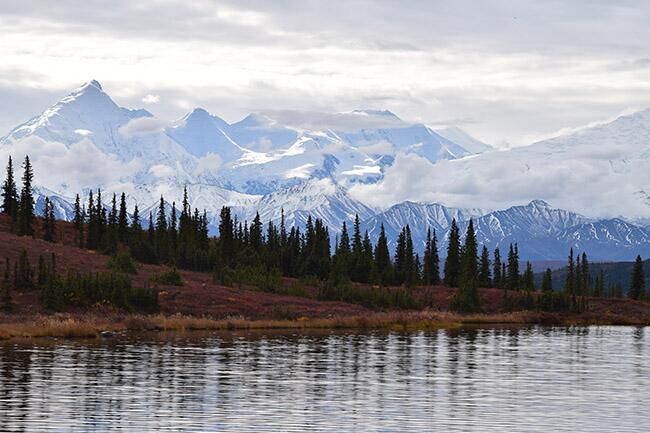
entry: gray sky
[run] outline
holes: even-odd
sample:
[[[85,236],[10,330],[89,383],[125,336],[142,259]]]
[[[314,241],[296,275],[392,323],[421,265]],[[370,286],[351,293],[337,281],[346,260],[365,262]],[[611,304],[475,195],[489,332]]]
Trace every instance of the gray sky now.
[[[344,111],[360,108],[389,109],[408,121],[457,124],[482,140],[501,146],[523,144],[555,134],[560,130],[614,117],[621,113],[650,106],[650,1],[541,1],[537,0],[443,1],[225,1],[113,0],[108,8],[104,0],[57,0],[56,5],[46,0],[3,0],[0,10],[0,135],[55,102],[76,86],[96,78],[121,106],[145,107],[162,118],[174,119],[198,105],[233,122],[251,111],[283,110],[310,113]]]

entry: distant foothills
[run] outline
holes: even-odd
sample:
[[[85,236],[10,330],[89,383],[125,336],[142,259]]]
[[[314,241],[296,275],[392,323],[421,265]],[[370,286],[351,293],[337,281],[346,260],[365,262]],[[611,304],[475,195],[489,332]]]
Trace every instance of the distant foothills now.
[[[629,283],[625,287],[618,281],[609,280],[603,267],[594,276],[587,252],[569,251],[560,286],[550,268],[537,280],[530,261],[521,269],[519,250],[526,242],[510,244],[502,251],[498,247],[491,251],[477,239],[474,221],[470,219],[462,237],[460,227],[453,218],[443,261],[439,250],[437,232],[430,229],[425,233],[425,248],[422,256],[415,251],[412,230],[408,225],[401,228],[392,252],[383,225],[374,244],[356,216],[350,228],[345,221],[333,240],[322,219],[308,216],[305,228],[287,225],[283,217],[278,225],[271,221],[263,222],[258,214],[250,221],[238,221],[228,206],[221,209],[219,217],[219,237],[209,237],[207,213],[190,206],[186,196],[168,212],[162,196],[155,216],[151,211],[144,226],[137,204],[129,213],[125,194],[113,194],[106,207],[100,191],[90,192],[84,204],[77,194],[71,223],[57,221],[52,200],[45,198],[42,218],[36,217],[33,190],[34,174],[29,157],[25,157],[22,169],[22,186],[17,185],[11,158],[2,187],[2,211],[12,232],[21,237],[39,237],[50,243],[67,243],[81,249],[94,250],[110,256],[108,272],[92,273],[81,262],[78,269],[61,272],[56,264],[65,257],[39,254],[37,267],[31,264],[26,249],[17,257],[5,260],[2,298],[5,310],[11,311],[13,291],[36,291],[48,310],[60,311],[104,303],[132,311],[154,312],[159,309],[159,291],[156,285],[183,285],[180,269],[210,274],[216,283],[226,286],[246,284],[269,293],[283,293],[283,278],[306,281],[317,292],[310,292],[303,287],[293,286],[287,294],[317,298],[323,301],[340,301],[375,308],[421,309],[434,306],[433,297],[438,286],[456,289],[448,299],[450,309],[464,314],[484,311],[479,289],[499,289],[503,311],[533,310],[548,312],[581,313],[587,311],[592,298],[621,298],[625,295],[632,300],[646,300],[645,268],[641,257],[637,257],[629,272]],[[167,266],[169,270],[155,275],[142,287],[133,287],[130,275],[137,274],[138,263]],[[416,297],[414,289],[419,286],[434,288],[424,296]]]
[[[518,244],[519,257],[539,268],[539,262],[564,261],[568,251],[588,251],[591,262],[633,260],[638,256],[650,257],[650,231],[644,218],[592,218],[573,211],[555,208],[541,199],[500,210],[477,208],[452,208],[439,203],[406,201],[379,209],[351,194],[352,189],[382,184],[403,158],[417,158],[430,166],[428,183],[412,178],[422,189],[433,188],[442,196],[458,189],[457,183],[480,186],[480,178],[489,179],[491,187],[544,192],[543,181],[562,182],[559,194],[569,194],[570,202],[608,210],[610,215],[624,214],[628,206],[642,214],[648,202],[645,190],[650,111],[640,112],[566,136],[507,151],[496,151],[455,127],[435,129],[423,124],[409,124],[387,110],[358,110],[333,116],[340,124],[299,128],[263,114],[252,114],[232,124],[198,107],[175,122],[164,122],[145,110],[119,107],[96,81],[88,82],[35,117],[12,129],[0,142],[0,154],[21,161],[28,152],[42,172],[33,185],[36,215],[44,215],[47,197],[57,220],[72,221],[75,217],[75,194],[85,204],[101,187],[102,207],[110,208],[112,195],[125,191],[130,219],[137,203],[142,224],[148,224],[150,215],[156,221],[161,193],[167,215],[185,199],[194,208],[204,209],[209,235],[218,235],[221,209],[227,206],[238,221],[252,221],[258,213],[262,220],[306,230],[309,217],[320,220],[329,231],[332,249],[344,223],[350,226],[358,215],[361,232],[367,232],[374,245],[379,241],[382,225],[392,254],[404,226],[410,228],[414,251],[424,257],[428,231],[435,232],[444,258],[454,219],[463,238],[472,219],[477,241],[491,250],[508,250],[510,244]],[[593,187],[589,181],[576,184],[572,179],[597,179]],[[581,161],[568,167],[566,161]]]

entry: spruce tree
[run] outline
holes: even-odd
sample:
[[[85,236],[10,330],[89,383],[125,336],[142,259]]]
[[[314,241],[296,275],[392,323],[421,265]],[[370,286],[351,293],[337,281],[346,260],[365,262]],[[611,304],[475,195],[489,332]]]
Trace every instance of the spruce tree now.
[[[355,215],[353,231],[351,255],[351,271],[350,276],[352,281],[361,282],[365,282],[367,278],[365,276],[364,252],[363,241],[361,236],[360,221],[359,216]]]
[[[502,264],[501,260],[500,251],[497,246],[494,251],[493,268],[493,283],[494,287],[499,288],[504,288],[503,280],[502,269]]]
[[[50,242],[54,242],[55,228],[55,221],[54,208],[52,202],[47,196],[45,199],[43,221],[43,239]]]
[[[427,285],[436,285],[440,283],[439,264],[439,257],[437,247],[437,237],[435,229],[432,237],[430,227],[427,232],[423,262],[423,282]]]
[[[490,276],[490,265],[489,252],[485,244],[482,249],[482,252],[480,260],[479,277],[479,286],[485,288],[492,287],[492,284]]]
[[[478,246],[472,218],[470,219],[466,233],[465,239],[465,243],[462,250],[462,264],[461,279],[473,280],[477,286],[479,281],[478,252]]]
[[[549,292],[549,293],[553,291],[552,282],[552,272],[550,268],[547,268],[543,276],[541,288],[542,292],[546,293]]]
[[[403,271],[404,273],[404,282],[407,287],[413,287],[417,283],[418,275],[418,270],[415,263],[414,248],[409,224],[404,229],[405,233],[404,267]]]
[[[374,281],[384,286],[392,284],[392,265],[385,232],[384,225],[381,223],[380,232],[375,248],[373,269]]]
[[[516,243],[514,246],[510,243],[508,258],[507,266],[506,285],[508,289],[513,290],[518,290],[520,285],[519,260],[518,251],[518,247]]]
[[[528,260],[526,264],[526,269],[524,273],[523,280],[525,290],[531,292],[536,290],[532,265]]]
[[[444,266],[444,284],[450,287],[458,287],[461,262],[460,264],[460,233],[455,219],[453,219],[451,225],[449,235],[449,240],[447,250],[447,255]]]
[[[120,198],[120,203],[119,207],[117,227],[118,239],[121,242],[125,242],[127,241],[129,225],[128,227],[128,216],[126,200],[126,196],[124,192],[122,192]]]
[[[575,294],[575,266],[573,248],[571,248],[570,253],[568,258],[567,271],[564,290],[566,294],[571,295]]]
[[[604,290],[604,282],[605,278],[604,275],[604,271],[601,269],[594,285],[593,296],[598,297],[602,297],[605,295]]]
[[[630,290],[629,288],[628,296],[630,299],[639,300],[645,299],[645,279],[643,267],[643,262],[639,254],[635,261],[632,272],[631,279]]]
[[[350,241],[347,229],[346,221],[343,221],[341,229],[340,237],[335,251],[335,261],[338,268],[337,272],[340,272],[344,275],[349,278],[351,273],[350,270],[351,258]]]
[[[581,293],[586,296],[591,294],[592,288],[592,283],[589,270],[589,263],[586,252],[583,252],[582,255],[580,271],[581,289]]]
[[[232,267],[234,263],[235,249],[235,241],[234,237],[235,229],[231,215],[230,208],[223,206],[220,213],[219,234],[219,242],[221,258],[221,263]]]
[[[73,220],[73,224],[75,231],[75,244],[80,247],[84,246],[83,245],[84,233],[84,216],[83,216],[79,194],[77,194],[75,199]]]
[[[17,187],[15,182],[12,158],[10,156],[8,161],[6,177],[2,187],[2,213],[9,215],[15,220],[18,210],[18,204]]]
[[[29,156],[26,156],[23,166],[24,171],[22,178],[23,183],[20,195],[20,199],[18,207],[18,234],[21,235],[30,236],[34,234],[34,230],[33,223],[35,218],[34,213],[33,180],[34,175]]]
[[[468,226],[462,253],[462,260],[460,278],[460,286],[452,301],[452,308],[457,311],[462,312],[476,312],[480,310],[480,300],[478,292],[479,273],[478,262],[478,248],[472,219]]]
[[[405,228],[402,228],[398,237],[396,244],[394,256],[394,283],[401,286],[404,282],[406,277],[405,273],[406,267],[406,235]]]

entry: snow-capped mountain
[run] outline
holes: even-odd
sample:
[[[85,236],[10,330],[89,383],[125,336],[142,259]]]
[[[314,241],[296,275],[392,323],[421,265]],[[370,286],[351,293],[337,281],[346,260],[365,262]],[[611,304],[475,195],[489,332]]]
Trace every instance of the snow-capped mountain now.
[[[439,239],[443,239],[449,228],[454,218],[458,222],[467,221],[471,218],[478,218],[490,211],[482,209],[468,209],[450,208],[437,203],[419,203],[408,201],[394,205],[385,211],[375,215],[363,223],[373,240],[379,235],[382,224],[388,239],[392,241],[396,239],[404,226],[409,225],[412,233],[414,244],[417,249],[423,249],[426,238],[427,229],[435,230]]]
[[[333,234],[338,232],[345,220],[349,224],[358,214],[360,219],[365,221],[374,215],[375,211],[362,203],[351,198],[343,187],[335,183],[329,178],[323,179],[312,179],[294,186],[279,190],[264,196],[253,206],[236,207],[233,209],[240,219],[251,221],[258,211],[263,221],[272,221],[276,223],[280,221],[282,210],[285,214],[285,223],[289,226],[296,225],[300,227],[304,227],[309,216],[321,219]]]
[[[167,164],[173,167],[179,166],[186,170],[192,168],[196,163],[194,158],[179,144],[165,135],[160,128],[160,122],[145,110],[132,110],[120,107],[105,93],[98,81],[91,81],[78,88],[38,116],[15,128],[5,137],[0,140],[0,145],[9,145],[30,137],[38,137],[47,142],[62,143],[68,147],[83,140],[91,142],[102,152],[116,157],[123,162],[138,160],[146,161],[144,174],[148,168],[157,164]]]
[[[592,259],[606,261],[631,260],[639,254],[643,257],[650,257],[650,231],[646,228],[640,227],[617,218],[590,222],[571,227],[558,233],[555,238],[564,245],[565,250],[572,247],[579,251],[587,251]]]
[[[145,110],[132,110],[118,106],[95,80],[85,84],[42,113],[13,129],[0,142],[0,156],[13,155],[16,162],[29,153],[36,169],[37,210],[41,212],[46,195],[53,200],[57,217],[70,220],[76,192],[86,201],[89,190],[101,188],[107,204],[113,193],[127,192],[130,208],[137,203],[144,218],[150,210],[155,214],[161,195],[168,205],[181,202],[185,186],[192,206],[206,211],[215,234],[220,207],[230,205],[241,220],[251,220],[258,211],[263,219],[278,222],[283,209],[287,225],[304,225],[308,216],[323,219],[334,236],[344,221],[351,223],[357,213],[373,239],[383,223],[391,243],[405,224],[410,226],[416,248],[422,250],[427,228],[435,229],[443,252],[451,220],[455,218],[463,232],[472,217],[479,241],[492,248],[518,242],[522,259],[562,259],[570,247],[587,250],[594,259],[629,259],[649,251],[650,231],[632,221],[647,221],[650,211],[650,110],[619,118],[615,121],[523,147],[498,152],[454,127],[436,131],[422,124],[409,124],[387,110],[361,110],[336,114],[340,126],[298,127],[283,123],[271,114],[252,114],[232,124],[198,107],[175,122],[164,122]],[[444,203],[460,194],[473,208],[455,208],[436,203],[401,202],[381,211],[348,191],[354,186],[391,188],[388,177],[395,172],[399,158],[407,155],[426,163],[424,172],[405,168],[410,182]],[[600,219],[553,207],[538,198],[547,198],[567,209],[597,206],[600,214],[621,215],[621,203],[633,211],[624,219]],[[524,206],[494,206],[505,196],[508,202],[532,201]],[[359,128],[349,125],[359,120]]]

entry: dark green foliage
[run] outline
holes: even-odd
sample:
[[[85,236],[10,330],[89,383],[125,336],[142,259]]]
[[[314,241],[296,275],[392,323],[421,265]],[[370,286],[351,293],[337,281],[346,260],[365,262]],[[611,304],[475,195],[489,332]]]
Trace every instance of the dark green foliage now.
[[[85,274],[69,273],[63,278],[56,276],[51,277],[42,289],[43,301],[48,308],[58,312],[73,306],[87,307],[97,305],[108,305],[129,311],[135,311],[149,313],[158,311],[158,291],[149,287],[139,288],[134,288],[129,277],[123,274],[109,273],[89,273]]]
[[[447,251],[447,255],[444,266],[444,284],[450,287],[458,287],[461,268],[460,247],[460,233],[455,219],[453,219],[451,224]]]
[[[489,252],[485,244],[482,249],[479,268],[479,286],[485,288],[492,287],[492,282],[490,272],[490,265]]]
[[[547,269],[544,274],[542,281],[541,288],[542,292],[551,292],[553,291],[552,278],[552,272],[550,268],[547,268]]]
[[[64,311],[70,308],[77,307],[87,308],[97,305],[107,305],[129,311],[152,313],[158,311],[158,291],[148,287],[134,288],[129,277],[123,273],[81,273],[69,272],[64,276],[60,276],[56,269],[55,257],[52,253],[50,261],[45,261],[41,255],[39,259],[38,286],[43,302],[48,309],[55,311]]]
[[[640,300],[645,299],[645,278],[643,268],[643,262],[640,256],[637,256],[634,265],[632,272],[631,279],[630,290],[628,291],[628,295],[630,299]]]
[[[423,261],[423,267],[422,278],[425,285],[436,285],[440,284],[439,257],[437,242],[437,235],[434,229],[433,236],[428,228]]]
[[[2,213],[12,216],[12,221],[16,219],[18,211],[18,199],[17,188],[14,177],[13,161],[10,155],[7,166],[7,171],[1,194],[2,198]]]
[[[14,278],[13,287],[17,290],[30,290],[35,287],[34,282],[34,271],[30,264],[29,259],[25,250],[23,250],[20,255],[18,260],[15,265],[14,270]]]
[[[26,156],[23,166],[22,187],[18,204],[17,221],[17,234],[30,236],[34,234],[34,221],[35,217],[34,212],[33,181],[34,175],[32,167],[28,156]]]
[[[493,286],[497,288],[504,288],[505,286],[504,276],[502,272],[502,264],[501,260],[500,251],[497,246],[494,251],[493,268]]]
[[[382,223],[380,230],[380,233],[375,249],[373,268],[373,281],[384,286],[392,284],[392,265],[389,253],[384,227]]]
[[[505,287],[510,290],[518,290],[520,286],[519,257],[517,244],[514,245],[510,244],[507,263],[507,269],[505,277],[506,279],[505,283]]]
[[[75,244],[80,247],[83,247],[84,241],[84,231],[85,211],[81,208],[80,197],[77,193],[75,200],[74,210],[74,214],[72,222],[75,230]]]
[[[130,252],[129,248],[121,248],[113,255],[109,259],[107,264],[109,269],[114,272],[118,272],[130,274],[137,274],[137,265]]]
[[[451,303],[451,308],[456,311],[465,313],[470,312],[476,312],[480,310],[480,299],[478,293],[478,283],[479,279],[478,264],[478,247],[472,219],[470,221],[467,231],[464,245],[461,253],[462,265],[460,279],[460,286]]]
[[[594,280],[594,285],[593,289],[592,294],[595,297],[600,297],[604,296],[605,292],[604,287],[604,283],[605,279],[604,274],[604,270],[603,272],[602,268]]]
[[[398,238],[395,252],[394,275],[394,284],[400,285],[404,285],[411,288],[417,281],[417,275],[410,227],[408,225],[403,228]]]
[[[564,292],[571,295],[575,293],[575,285],[576,277],[574,257],[574,253],[571,247],[570,252],[568,259],[567,271],[566,280],[564,288]]]
[[[55,232],[55,221],[54,208],[53,204],[50,199],[46,196],[45,201],[43,220],[43,239],[50,242],[54,242]]]
[[[534,278],[534,274],[532,269],[532,265],[529,261],[526,264],[526,269],[523,276],[523,285],[525,290],[531,292],[529,291],[534,291],[536,290]]]
[[[152,282],[164,285],[182,286],[183,284],[182,278],[180,274],[177,269],[174,267],[167,271],[155,274],[151,277]]]
[[[593,283],[590,274],[589,267],[589,263],[587,255],[584,251],[582,254],[579,268],[576,271],[577,282],[576,286],[578,294],[584,296],[591,294]]]

